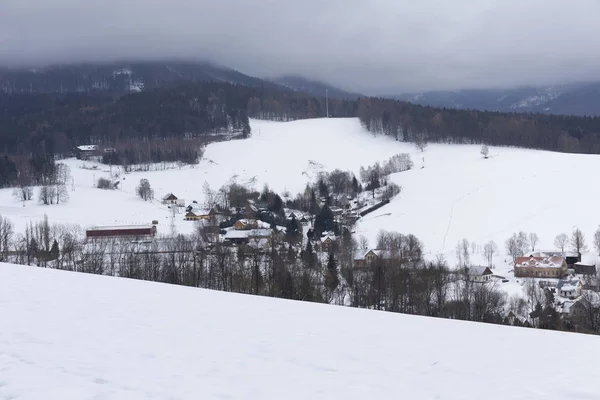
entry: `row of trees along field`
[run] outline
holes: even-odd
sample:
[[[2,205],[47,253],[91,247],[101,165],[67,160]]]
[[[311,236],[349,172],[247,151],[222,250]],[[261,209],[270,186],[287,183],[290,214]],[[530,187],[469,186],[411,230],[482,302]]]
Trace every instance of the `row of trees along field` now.
[[[451,271],[442,257],[432,262],[423,258],[423,246],[416,236],[380,231],[375,247],[386,253],[386,257],[362,266],[356,264],[355,258],[368,244],[358,242],[345,229],[329,252],[318,252],[309,241],[305,247],[287,236],[273,239],[267,247],[249,245],[229,246],[217,240],[207,242],[203,231],[208,227],[198,222],[195,234],[164,237],[143,248],[131,241],[103,240],[84,242],[80,226],[51,224],[48,220],[30,224],[23,234],[16,234],[10,221],[0,216],[0,261],[5,261],[80,272],[123,277],[218,290],[306,301],[319,302],[427,316],[523,326],[597,333],[600,329],[600,308],[591,293],[585,293],[590,299],[583,311],[564,323],[552,305],[552,298],[532,280],[525,287],[525,297],[509,297],[494,284],[479,284],[471,282],[467,268]],[[516,318],[506,318],[508,310]]]
[[[196,155],[184,150],[191,147],[187,140],[205,136],[209,133],[237,132],[243,137],[250,135],[249,118],[283,121],[326,116],[325,99],[277,87],[251,87],[224,83],[204,82],[162,87],[131,94],[85,93],[16,94],[0,93],[0,187],[13,186],[23,168],[29,169],[32,182],[38,182],[40,175],[47,175],[54,158],[70,154],[74,146],[82,144],[101,144],[120,149],[122,154],[106,162],[123,163],[148,162],[155,159],[162,161],[193,160]],[[435,108],[382,98],[362,98],[354,100],[329,99],[329,114],[333,117],[358,117],[365,128],[374,133],[392,136],[398,140],[418,142],[485,143],[491,145],[506,145],[566,152],[600,153],[600,118],[529,114],[518,114]],[[145,142],[169,139],[172,151],[159,153]]]

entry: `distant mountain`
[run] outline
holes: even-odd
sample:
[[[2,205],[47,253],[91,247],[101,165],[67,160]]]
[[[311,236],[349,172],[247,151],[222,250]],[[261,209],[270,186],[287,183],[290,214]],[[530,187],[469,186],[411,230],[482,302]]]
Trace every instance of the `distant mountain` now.
[[[565,85],[557,85],[545,87],[524,87],[513,89],[493,89],[449,91],[436,91],[421,93],[403,94],[392,98],[419,104],[440,107],[464,109],[474,109],[507,112],[526,112],[575,115],[600,115],[600,82]]]
[[[328,97],[340,99],[356,99],[359,97],[364,97],[363,94],[348,92],[322,82],[310,80],[300,76],[290,75],[279,77],[280,78],[271,79],[271,81],[295,91],[307,93],[315,96],[324,97],[327,89]]]
[[[14,93],[40,92],[44,93],[61,92],[135,92],[167,85],[179,82],[211,81],[225,83],[240,84],[246,86],[276,85],[244,74],[233,69],[205,62],[154,61],[152,62],[118,62],[107,64],[82,64],[60,65],[36,69],[16,69],[0,68],[0,91]]]

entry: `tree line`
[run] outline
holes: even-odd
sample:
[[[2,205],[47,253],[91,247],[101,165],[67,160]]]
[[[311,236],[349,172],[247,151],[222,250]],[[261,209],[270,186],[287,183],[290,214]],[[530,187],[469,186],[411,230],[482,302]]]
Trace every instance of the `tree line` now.
[[[170,142],[174,150],[163,154],[134,151],[138,144],[158,140],[183,140],[221,133],[236,132],[245,137],[251,134],[248,118],[285,121],[326,116],[325,98],[272,86],[248,86],[211,82],[201,82],[157,87],[146,91],[126,94],[104,93],[0,93],[0,187],[14,186],[22,169],[28,169],[33,182],[48,174],[55,158],[70,155],[74,146],[82,144],[97,144],[123,149],[117,157],[105,161],[117,163],[133,163],[140,159],[173,161],[178,157],[189,162],[196,155],[185,150],[185,142]],[[354,100],[329,99],[329,113],[331,117],[358,117],[367,130],[403,141],[416,142],[422,149],[427,142],[454,143],[483,143],[489,145],[516,146],[565,152],[600,153],[600,118],[533,114],[523,114],[437,108],[380,98],[361,98]]]
[[[381,256],[373,262],[358,264],[356,260],[369,247],[364,237],[357,240],[345,229],[328,252],[318,248],[310,241],[303,247],[297,239],[286,236],[275,236],[268,243],[250,242],[244,245],[232,246],[218,240],[207,222],[197,222],[194,234],[163,237],[146,244],[130,240],[110,239],[85,241],[81,226],[52,224],[46,219],[36,223],[30,223],[23,234],[16,234],[9,219],[0,217],[0,261],[80,272],[123,277],[225,291],[380,310],[418,315],[548,329],[569,330],[600,333],[600,309],[594,299],[595,293],[587,292],[580,312],[564,324],[554,308],[552,294],[540,288],[533,279],[525,284],[525,297],[508,297],[495,283],[483,284],[472,281],[467,266],[452,271],[442,256],[434,260],[424,260],[424,247],[416,236],[380,231],[375,246]]]
[[[357,115],[364,127],[371,132],[390,136],[400,141],[419,142],[427,141],[441,143],[463,143],[468,144],[481,143],[500,146],[514,146],[563,152],[600,154],[600,118],[559,115],[505,113],[485,111],[438,108],[381,98],[363,98],[358,100]]]

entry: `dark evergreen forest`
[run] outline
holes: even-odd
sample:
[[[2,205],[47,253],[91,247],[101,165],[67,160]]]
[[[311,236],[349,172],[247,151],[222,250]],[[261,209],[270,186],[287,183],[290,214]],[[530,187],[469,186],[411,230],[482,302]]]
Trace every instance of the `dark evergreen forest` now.
[[[177,161],[192,162],[196,153],[189,151],[191,140],[201,139],[201,144],[216,139],[215,133],[237,134],[242,137],[250,135],[249,118],[283,121],[326,116],[325,99],[271,85],[249,86],[210,82],[200,82],[165,86],[137,93],[121,94],[96,92],[80,93],[36,93],[22,94],[0,93],[0,187],[37,184],[53,174],[54,159],[71,155],[74,147],[83,144],[97,144],[122,150],[120,155],[109,157],[108,162],[125,163]],[[521,114],[439,108],[417,105],[406,102],[380,98],[362,98],[354,100],[329,99],[329,113],[331,117],[357,117],[370,132],[391,136],[400,141],[458,143],[484,143],[490,145],[515,146],[556,151],[600,154],[600,118],[533,114]],[[157,139],[168,143],[169,151],[163,146],[151,146]]]

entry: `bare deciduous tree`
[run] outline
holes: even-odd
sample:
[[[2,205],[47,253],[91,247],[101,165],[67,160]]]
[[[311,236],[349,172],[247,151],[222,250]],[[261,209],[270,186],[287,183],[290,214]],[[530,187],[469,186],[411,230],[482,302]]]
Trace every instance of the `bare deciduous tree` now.
[[[467,267],[470,263],[469,242],[465,237],[457,243],[456,249],[456,253],[459,267],[463,268]]]
[[[529,243],[531,247],[531,250],[534,251],[536,247],[539,242],[539,238],[536,233],[530,233],[529,236]]]
[[[498,252],[498,247],[494,241],[489,241],[484,247],[484,254],[488,262],[488,266],[491,268],[493,265],[493,255]]]
[[[55,187],[53,186],[43,186],[39,188],[38,196],[39,202],[45,205],[49,205],[54,203],[55,197]]]
[[[520,251],[520,256],[524,255],[527,251],[529,247],[529,243],[528,238],[526,233],[522,231],[520,231],[517,236],[517,241]]]
[[[532,312],[536,308],[537,304],[542,304],[545,300],[545,296],[543,291],[540,287],[538,283],[533,279],[528,279],[525,284],[524,288],[527,300],[529,311]]]
[[[481,149],[481,153],[484,157],[486,159],[488,158],[489,152],[489,148],[488,146],[484,144]]]
[[[55,180],[56,184],[61,185],[66,185],[69,180],[71,175],[70,170],[70,169],[67,165],[62,163],[58,163],[57,165],[56,163],[56,175]]]
[[[470,260],[469,245],[469,241],[465,238],[464,237],[461,243],[462,248],[464,265],[466,266],[470,265]]]
[[[382,194],[382,195],[381,199],[385,201],[390,200],[401,192],[401,187],[398,185],[394,183],[389,183],[385,188]]]
[[[561,250],[561,251],[564,255],[566,245],[568,244],[569,239],[567,234],[564,233],[560,233],[562,234],[557,235],[554,240],[554,245]]]
[[[587,246],[583,232],[578,228],[576,228],[573,232],[571,238],[571,246],[573,250],[573,251],[577,252],[578,256],[583,251],[587,251]]]
[[[422,152],[424,152],[424,151],[427,146],[427,139],[425,134],[421,132],[415,135],[415,144],[418,149]]]
[[[12,244],[12,238],[14,233],[13,226],[10,220],[3,218],[0,214],[0,261],[3,261],[7,259],[8,254],[10,247]]]
[[[54,194],[55,203],[58,204],[61,202],[67,202],[69,199],[69,195],[65,185],[63,184],[57,184],[59,185],[55,185],[53,190]]]
[[[509,255],[513,258],[513,262],[516,261],[516,258],[524,255],[527,250],[528,246],[527,236],[524,232],[520,232],[517,234],[513,234],[505,243],[506,250]]]
[[[154,196],[154,193],[148,180],[149,179],[141,179],[139,184],[137,188],[137,193],[139,197],[140,197],[145,201],[152,200]]]
[[[599,226],[594,235],[594,246],[599,254],[600,254],[600,226]]]
[[[17,200],[22,201],[27,201],[32,199],[33,195],[33,189],[29,186],[23,186],[21,187],[15,188],[13,191],[13,195]]]
[[[358,245],[360,249],[367,249],[369,245],[368,239],[364,236],[361,235],[358,242]]]

